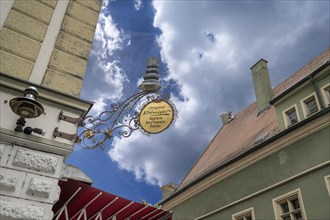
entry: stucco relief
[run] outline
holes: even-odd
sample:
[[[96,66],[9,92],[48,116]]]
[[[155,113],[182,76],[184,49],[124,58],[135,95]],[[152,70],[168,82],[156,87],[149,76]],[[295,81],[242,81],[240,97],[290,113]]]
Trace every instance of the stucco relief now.
[[[38,171],[41,171],[49,173],[55,173],[57,165],[57,158],[41,153],[32,151],[30,150],[19,148],[16,154],[12,163],[15,166],[31,169]]]
[[[27,175],[23,172],[18,171],[14,170],[11,170],[6,168],[0,167],[0,194],[2,195],[6,195],[15,197],[19,197],[22,190],[22,186],[26,176]]]
[[[16,185],[18,181],[18,176],[13,174],[0,172],[0,187],[3,189],[11,191],[15,191]]]
[[[8,201],[0,200],[0,219],[4,218],[5,219],[11,218],[15,219],[19,219],[26,220],[26,219],[33,220],[44,220],[46,215],[45,208],[32,205],[30,205],[22,203],[17,203]]]
[[[35,178],[31,178],[29,188],[28,193],[38,196],[48,198],[51,192],[53,183],[51,181],[40,179]]]

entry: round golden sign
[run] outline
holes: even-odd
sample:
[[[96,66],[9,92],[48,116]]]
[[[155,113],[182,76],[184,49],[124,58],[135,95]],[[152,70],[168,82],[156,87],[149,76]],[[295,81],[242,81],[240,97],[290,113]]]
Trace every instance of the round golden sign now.
[[[173,120],[174,116],[174,111],[172,105],[167,102],[163,100],[159,101],[155,100],[157,101],[152,101],[146,104],[142,109],[139,116],[139,120],[141,128],[148,133],[153,134],[159,133],[163,131],[168,128],[171,124]]]

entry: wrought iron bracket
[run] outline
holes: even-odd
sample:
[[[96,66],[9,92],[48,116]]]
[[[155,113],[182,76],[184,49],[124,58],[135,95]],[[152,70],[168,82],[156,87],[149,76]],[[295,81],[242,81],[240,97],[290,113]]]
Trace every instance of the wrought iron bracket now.
[[[54,137],[59,137],[74,141],[79,144],[81,148],[90,149],[99,148],[104,149],[106,141],[113,138],[116,134],[120,137],[127,138],[136,130],[140,130],[144,134],[148,135],[158,133],[167,128],[176,118],[176,108],[163,99],[160,98],[159,88],[160,89],[158,64],[156,59],[152,57],[149,61],[145,75],[143,78],[144,80],[139,86],[140,92],[134,94],[122,102],[117,104],[110,105],[110,109],[106,109],[97,115],[92,115],[81,118],[74,118],[64,115],[62,111],[60,112],[59,119],[74,123],[78,123],[78,135],[59,132],[57,127],[54,132]],[[167,102],[168,106],[166,111],[172,112],[172,116],[166,118],[160,123],[168,123],[159,130],[147,130],[141,126],[140,118],[140,114],[147,104],[152,102],[155,106],[155,103]],[[158,104],[156,107],[150,106],[150,110],[145,109],[145,115],[153,116],[149,114],[156,114],[157,118],[162,118],[162,114],[167,115],[171,115],[163,113],[165,106],[160,110]],[[158,127],[157,122],[152,124]],[[149,118],[146,116],[144,122]]]
[[[58,128],[57,126],[54,130],[53,135],[54,138],[58,137],[63,138],[69,140],[74,140],[75,144],[76,143],[78,142],[78,138],[77,134],[69,134],[59,131],[58,132]]]
[[[75,118],[68,116],[64,115],[62,110],[59,115],[59,120],[63,120],[68,122],[76,124],[80,124],[82,122],[82,118],[81,117]]]

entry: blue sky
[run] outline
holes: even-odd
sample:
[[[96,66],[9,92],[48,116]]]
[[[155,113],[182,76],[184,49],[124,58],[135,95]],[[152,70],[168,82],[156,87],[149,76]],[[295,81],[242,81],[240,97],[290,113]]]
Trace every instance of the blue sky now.
[[[137,131],[128,138],[115,137],[106,143],[106,150],[83,150],[78,147],[66,162],[79,167],[94,180],[94,186],[126,198],[137,201],[144,199],[153,204],[162,199],[159,187],[170,182],[178,184],[217,132],[222,126],[220,116],[223,112],[231,111],[235,114],[255,100],[250,67],[261,58],[267,59],[273,88],[299,69],[329,46],[329,1],[167,1],[141,1],[137,0],[117,1],[104,0],[99,20],[84,82],[81,98],[96,102],[90,114],[94,115],[108,108],[112,102],[119,102],[139,91],[137,87],[144,74],[148,57],[156,57],[160,59],[161,94],[170,95],[178,110],[178,118],[175,125],[162,133],[148,137]]]

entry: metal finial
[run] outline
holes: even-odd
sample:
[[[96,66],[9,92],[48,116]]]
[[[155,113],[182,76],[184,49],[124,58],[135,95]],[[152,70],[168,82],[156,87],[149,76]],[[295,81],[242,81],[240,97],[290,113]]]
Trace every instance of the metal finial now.
[[[148,67],[150,65],[154,66],[158,66],[158,59],[154,57],[152,57],[148,59]]]
[[[146,72],[143,78],[144,80],[139,86],[139,87],[142,91],[151,92],[155,92],[161,88],[159,81],[158,83],[159,75],[158,64],[157,58],[149,58],[148,60],[148,64]]]

